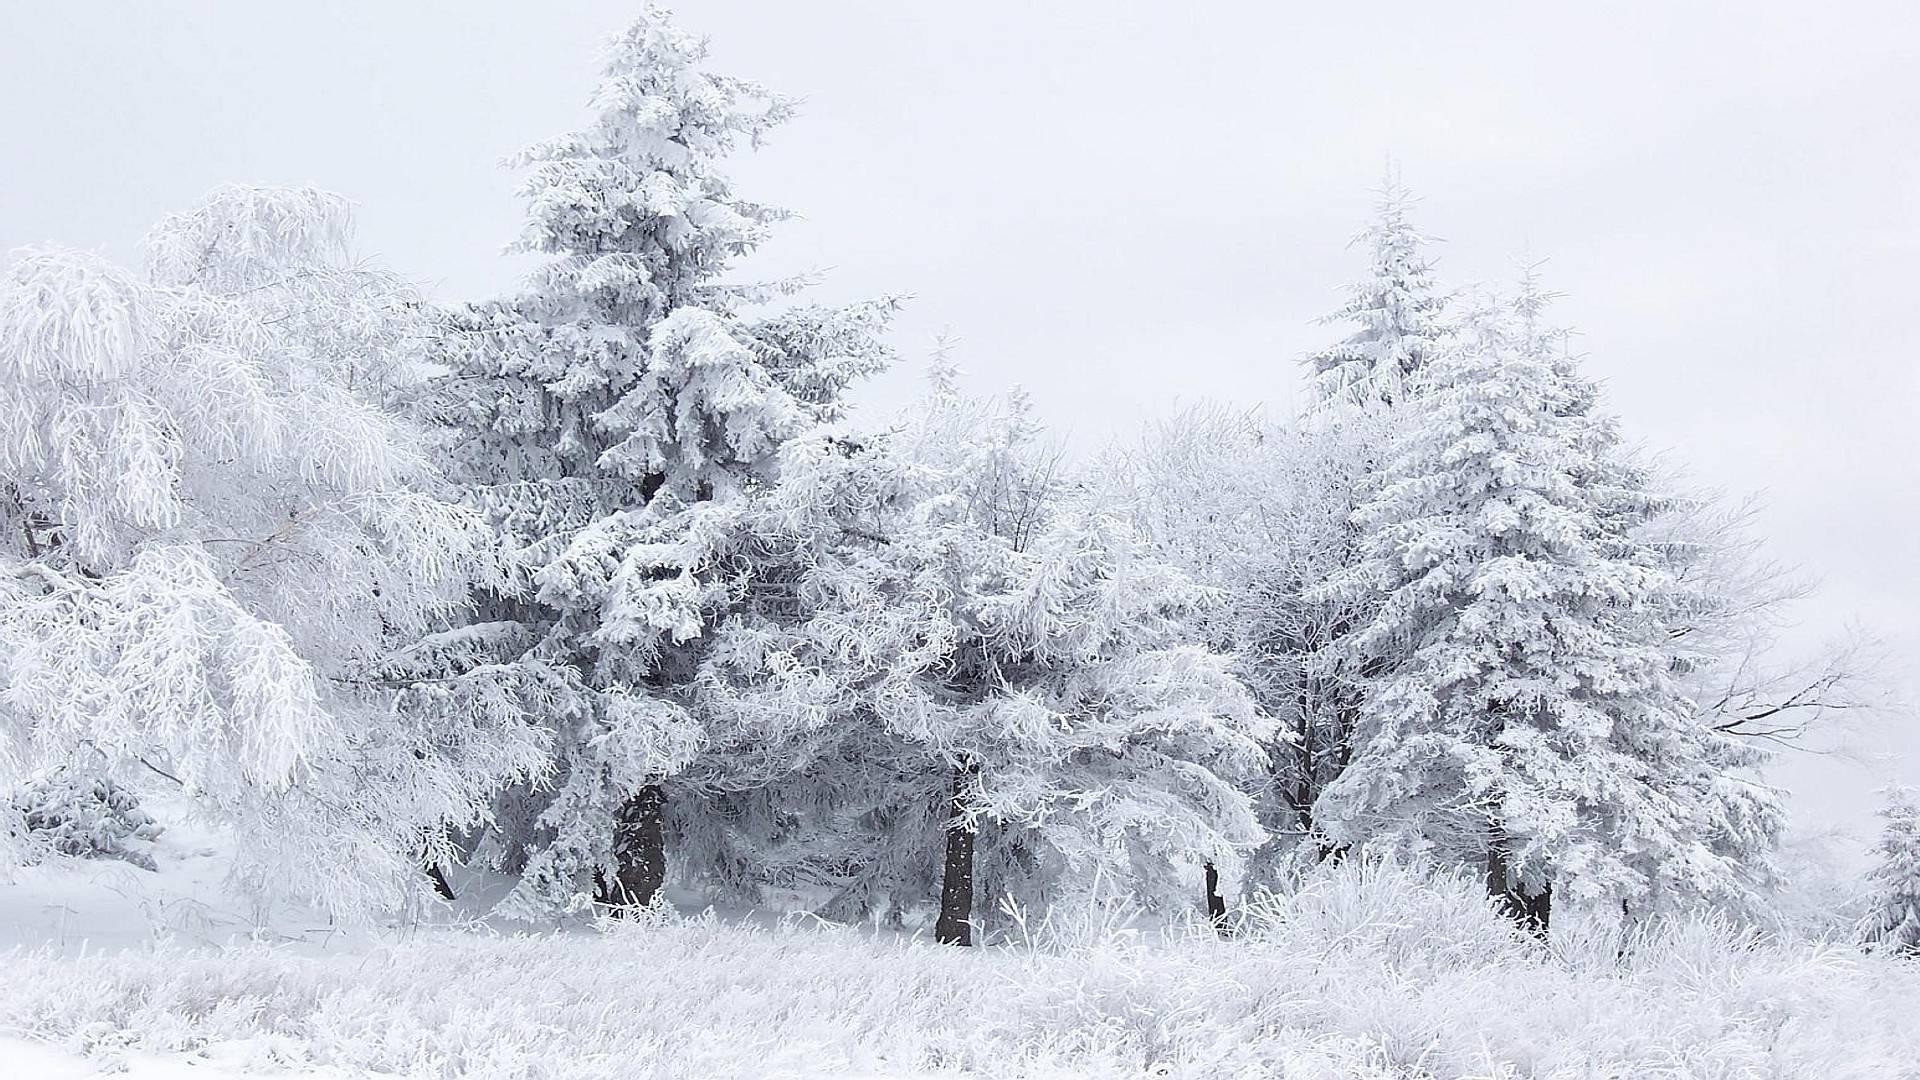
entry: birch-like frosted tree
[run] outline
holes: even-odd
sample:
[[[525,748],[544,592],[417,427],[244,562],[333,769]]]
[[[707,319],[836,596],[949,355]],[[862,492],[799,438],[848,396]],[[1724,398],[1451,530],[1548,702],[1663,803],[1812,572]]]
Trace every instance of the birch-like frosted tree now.
[[[552,784],[513,792],[489,844],[493,856],[523,878],[512,903],[524,909],[551,907],[588,892],[609,903],[647,903],[666,874],[662,783],[694,761],[706,738],[691,696],[704,631],[737,594],[743,567],[695,561],[665,569],[647,562],[666,528],[696,528],[709,519],[686,508],[734,500],[773,480],[782,444],[835,413],[841,389],[891,359],[879,336],[893,306],[890,300],[841,308],[793,307],[757,316],[755,305],[791,293],[800,283],[745,287],[723,279],[731,263],[760,244],[784,213],[737,196],[721,165],[738,143],[754,143],[791,113],[790,103],[753,83],[705,71],[706,43],[674,27],[663,10],[651,6],[611,44],[588,126],[522,153],[528,219],[517,249],[545,259],[521,294],[462,312],[446,349],[445,416],[462,432],[450,454],[529,575],[529,594],[501,596],[472,631],[494,644],[490,670],[509,669],[536,692],[536,721],[553,739]]]
[[[1886,800],[1879,813],[1885,824],[1875,848],[1875,862],[1868,874],[1870,889],[1867,912],[1860,927],[1861,938],[1872,947],[1891,952],[1920,955],[1920,793],[1911,788],[1894,787],[1886,793]]]
[[[1355,403],[1400,401],[1408,394],[1410,381],[1431,361],[1444,335],[1445,296],[1437,290],[1427,249],[1433,240],[1412,223],[1415,198],[1390,170],[1377,194],[1374,220],[1352,240],[1369,251],[1367,276],[1347,286],[1347,302],[1321,322],[1354,327],[1347,339],[1305,358],[1318,397]]]
[[[1474,313],[1458,338],[1425,372],[1418,413],[1386,474],[1386,488],[1357,516],[1368,532],[1366,561],[1330,581],[1325,593],[1384,592],[1380,613],[1353,638],[1353,647],[1383,666],[1370,685],[1351,765],[1322,798],[1322,825],[1347,842],[1391,842],[1486,868],[1490,891],[1516,916],[1544,930],[1555,889],[1577,900],[1656,910],[1690,899],[1742,904],[1751,893],[1750,848],[1769,831],[1728,820],[1724,785],[1757,756],[1711,729],[1675,678],[1665,620],[1675,583],[1664,556],[1633,536],[1657,500],[1634,488],[1640,477],[1612,457],[1618,442],[1611,420],[1593,408],[1595,391],[1505,311],[1489,308]],[[1753,784],[1748,797],[1764,808],[1770,794]]]
[[[1329,841],[1315,829],[1315,802],[1346,764],[1362,695],[1362,666],[1341,643],[1371,618],[1379,596],[1361,590],[1323,598],[1314,588],[1361,559],[1361,535],[1349,519],[1375,481],[1381,455],[1404,409],[1339,406],[1284,423],[1218,408],[1195,408],[1149,431],[1141,442],[1108,456],[1101,470],[1101,497],[1136,524],[1160,555],[1206,586],[1194,626],[1202,641],[1234,659],[1234,670],[1278,728],[1269,749],[1272,771],[1258,791],[1262,820],[1271,838],[1256,860],[1255,883],[1272,885],[1297,853],[1326,854]]]
[[[421,865],[442,856],[446,829],[479,821],[498,782],[538,765],[537,745],[523,727],[482,706],[415,715],[410,680],[396,676],[394,653],[461,618],[471,587],[507,584],[481,517],[449,500],[419,431],[382,404],[416,378],[425,325],[417,297],[399,282],[350,258],[348,204],[318,191],[224,188],[195,210],[166,218],[148,238],[144,278],[79,252],[42,249],[16,258],[0,286],[0,785],[59,763],[178,784],[236,835],[238,873],[258,894],[303,896],[342,916],[393,908],[419,895]]]

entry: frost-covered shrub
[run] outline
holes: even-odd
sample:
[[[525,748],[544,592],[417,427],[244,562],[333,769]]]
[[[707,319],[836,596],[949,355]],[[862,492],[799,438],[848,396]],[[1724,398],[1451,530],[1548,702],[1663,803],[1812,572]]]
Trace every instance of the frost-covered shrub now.
[[[148,846],[164,829],[142,809],[137,795],[107,776],[71,769],[61,769],[26,782],[13,799],[29,841],[61,855],[80,858],[120,859],[147,870],[157,869]]]
[[[1290,891],[1263,891],[1249,901],[1242,916],[1242,937],[1286,951],[1310,947],[1369,952],[1392,968],[1451,966],[1500,958],[1518,962],[1530,954],[1531,943],[1520,938],[1488,901],[1485,886],[1467,876],[1418,863],[1359,855],[1311,871]]]

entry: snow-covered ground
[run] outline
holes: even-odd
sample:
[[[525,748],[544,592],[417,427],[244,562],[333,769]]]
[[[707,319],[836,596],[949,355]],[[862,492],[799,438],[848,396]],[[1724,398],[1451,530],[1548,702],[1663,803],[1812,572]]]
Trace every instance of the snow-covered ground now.
[[[627,923],[525,932],[454,920],[344,933],[288,912],[249,932],[250,909],[223,897],[212,838],[176,828],[161,838],[159,874],[103,863],[65,862],[22,871],[0,889],[0,917],[14,949],[0,955],[0,1078],[67,1078],[120,1069],[137,1080],[279,1074],[580,1078],[717,1077],[1763,1077],[1920,1078],[1920,964],[1869,958],[1841,946],[1770,941],[1715,923],[1686,923],[1625,951],[1614,937],[1569,926],[1548,948],[1515,937],[1466,884],[1384,868],[1343,871],[1271,906],[1237,939],[1047,926],[1022,945],[963,951],[908,937],[808,924],[681,915],[650,926]]]

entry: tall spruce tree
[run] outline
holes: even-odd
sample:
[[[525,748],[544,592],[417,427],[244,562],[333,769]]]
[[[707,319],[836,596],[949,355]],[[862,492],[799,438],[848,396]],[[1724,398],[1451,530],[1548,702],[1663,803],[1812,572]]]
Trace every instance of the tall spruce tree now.
[[[494,858],[523,877],[513,905],[550,908],[588,890],[605,902],[647,904],[665,880],[664,782],[696,757],[705,735],[691,689],[707,624],[732,601],[738,568],[693,561],[663,568],[654,561],[662,531],[703,521],[686,508],[732,501],[774,479],[781,444],[834,412],[843,387],[891,360],[879,337],[893,306],[889,300],[843,308],[795,307],[756,316],[757,306],[796,291],[798,283],[743,287],[723,280],[731,264],[761,243],[783,212],[738,197],[721,168],[725,156],[790,116],[790,103],[753,83],[706,72],[706,43],[675,28],[664,11],[651,5],[611,46],[589,126],[523,153],[528,223],[516,248],[547,259],[521,294],[459,313],[447,337],[446,416],[460,432],[450,453],[526,569],[527,589],[491,604],[488,637],[504,646],[482,670],[515,672],[554,739],[553,783],[512,793],[489,847]]]
[[[1738,839],[1726,836],[1721,781],[1748,760],[1702,720],[1675,680],[1662,615],[1675,584],[1659,552],[1635,540],[1633,530],[1655,499],[1635,487],[1642,478],[1613,459],[1619,438],[1568,360],[1510,312],[1489,306],[1473,314],[1455,341],[1423,372],[1417,422],[1409,424],[1379,493],[1357,516],[1368,533],[1366,561],[1329,581],[1325,593],[1381,590],[1383,606],[1350,646],[1377,665],[1355,738],[1353,762],[1322,798],[1322,825],[1346,842],[1386,841],[1485,868],[1490,891],[1512,915],[1544,931],[1556,887],[1578,900],[1660,906],[1685,898],[1738,903],[1749,893],[1749,874]]]
[[[1428,247],[1433,241],[1413,224],[1412,213],[1416,200],[1391,170],[1378,190],[1374,219],[1352,242],[1369,250],[1368,274],[1346,287],[1347,301],[1321,322],[1354,326],[1347,339],[1306,357],[1313,386],[1321,400],[1356,402],[1395,402],[1406,398],[1415,375],[1432,360],[1444,335],[1445,296],[1436,290]]]

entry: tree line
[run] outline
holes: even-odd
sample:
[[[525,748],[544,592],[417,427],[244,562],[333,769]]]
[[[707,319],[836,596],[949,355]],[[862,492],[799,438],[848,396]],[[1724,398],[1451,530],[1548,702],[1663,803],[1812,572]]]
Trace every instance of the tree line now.
[[[1795,590],[1757,556],[1743,508],[1686,492],[1626,446],[1531,269],[1506,296],[1441,288],[1406,190],[1390,180],[1360,244],[1368,266],[1330,320],[1344,335],[1305,364],[1312,405],[1291,417],[1196,409],[1083,463],[1067,460],[1022,394],[970,395],[949,355],[935,356],[919,401],[879,423],[848,420],[847,389],[896,361],[886,336],[898,297],[834,307],[805,301],[805,280],[742,284],[731,272],[786,215],[735,192],[725,162],[792,115],[791,103],[760,85],[708,71],[705,43],[651,8],[612,43],[586,125],[519,155],[532,274],[512,294],[449,308],[353,256],[346,203],[316,191],[230,187],[154,228],[141,273],[56,248],[16,256],[0,286],[0,561],[0,780],[60,766],[181,787],[234,830],[244,885],[360,917],[448,895],[455,863],[510,874],[509,916],[650,905],[674,881],[747,904],[797,903],[833,919],[934,926],[938,939],[967,945],[1008,901],[1037,908],[1127,902],[1224,918],[1240,897],[1326,860],[1394,851],[1480,874],[1502,909],[1543,933],[1557,901],[1648,917],[1692,907],[1752,908],[1772,885],[1783,811],[1755,769],[1808,718],[1857,700],[1844,663],[1765,669],[1770,618]],[[2,841],[22,858],[32,831],[16,822]]]

